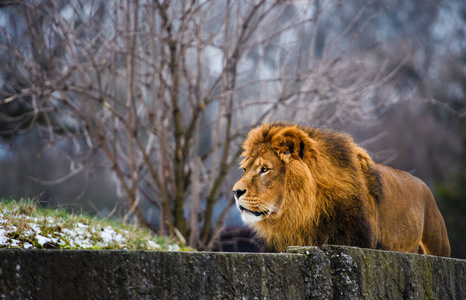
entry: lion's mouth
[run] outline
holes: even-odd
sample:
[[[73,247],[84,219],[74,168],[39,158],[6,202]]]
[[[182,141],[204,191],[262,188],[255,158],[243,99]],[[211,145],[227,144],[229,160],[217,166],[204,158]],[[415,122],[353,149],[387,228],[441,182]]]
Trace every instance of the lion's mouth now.
[[[264,211],[260,212],[252,211],[240,205],[239,206],[240,211],[245,211],[252,214],[256,216],[260,216],[265,215],[270,211]]]

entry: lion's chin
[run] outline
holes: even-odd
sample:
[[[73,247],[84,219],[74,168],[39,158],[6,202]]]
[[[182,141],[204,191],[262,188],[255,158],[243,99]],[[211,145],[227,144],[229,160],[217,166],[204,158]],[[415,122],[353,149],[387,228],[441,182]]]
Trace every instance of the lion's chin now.
[[[247,211],[242,211],[241,214],[241,218],[244,223],[248,225],[251,225],[260,221],[263,219],[263,215],[257,216]]]
[[[242,221],[246,224],[250,225],[251,224],[255,223],[262,220],[264,216],[268,214],[268,211],[258,212],[252,211],[242,206],[241,204],[237,203],[237,207],[241,214]]]
[[[264,216],[265,216],[270,212],[268,211],[263,211],[259,212],[255,211],[252,211],[248,209],[243,206],[237,201],[237,207],[241,213],[241,217],[243,222],[246,224],[252,224],[262,220]]]

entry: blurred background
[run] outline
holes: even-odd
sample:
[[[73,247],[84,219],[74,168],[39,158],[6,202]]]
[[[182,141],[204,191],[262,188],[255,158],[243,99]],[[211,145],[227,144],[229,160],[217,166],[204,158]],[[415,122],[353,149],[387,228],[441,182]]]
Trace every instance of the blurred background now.
[[[428,184],[445,219],[454,257],[466,258],[466,122],[466,3],[462,1],[324,1],[104,1],[100,0],[50,1],[0,0],[0,197],[37,197],[46,204],[107,217],[116,217],[148,227],[158,233],[174,235],[197,249],[248,251],[257,249],[250,231],[244,228],[233,204],[231,187],[242,174],[237,168],[242,140],[249,129],[263,122],[286,121],[346,131],[370,153],[375,161],[410,172]]]

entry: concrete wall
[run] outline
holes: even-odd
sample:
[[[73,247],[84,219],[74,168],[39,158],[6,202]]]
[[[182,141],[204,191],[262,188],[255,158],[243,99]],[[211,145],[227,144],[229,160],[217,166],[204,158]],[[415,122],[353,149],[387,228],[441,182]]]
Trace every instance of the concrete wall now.
[[[462,260],[346,247],[326,246],[321,248],[313,247],[290,247],[287,254],[268,254],[185,252],[39,250],[0,250],[0,299],[380,299],[466,299],[465,284],[466,261]]]

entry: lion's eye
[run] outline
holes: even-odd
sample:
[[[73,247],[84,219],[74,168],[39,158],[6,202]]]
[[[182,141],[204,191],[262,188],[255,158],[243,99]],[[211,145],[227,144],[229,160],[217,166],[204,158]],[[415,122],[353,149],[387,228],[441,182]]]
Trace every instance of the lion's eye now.
[[[269,168],[266,166],[262,166],[260,170],[259,174],[264,174],[269,171]]]
[[[242,168],[244,172],[246,172],[246,168]]]

